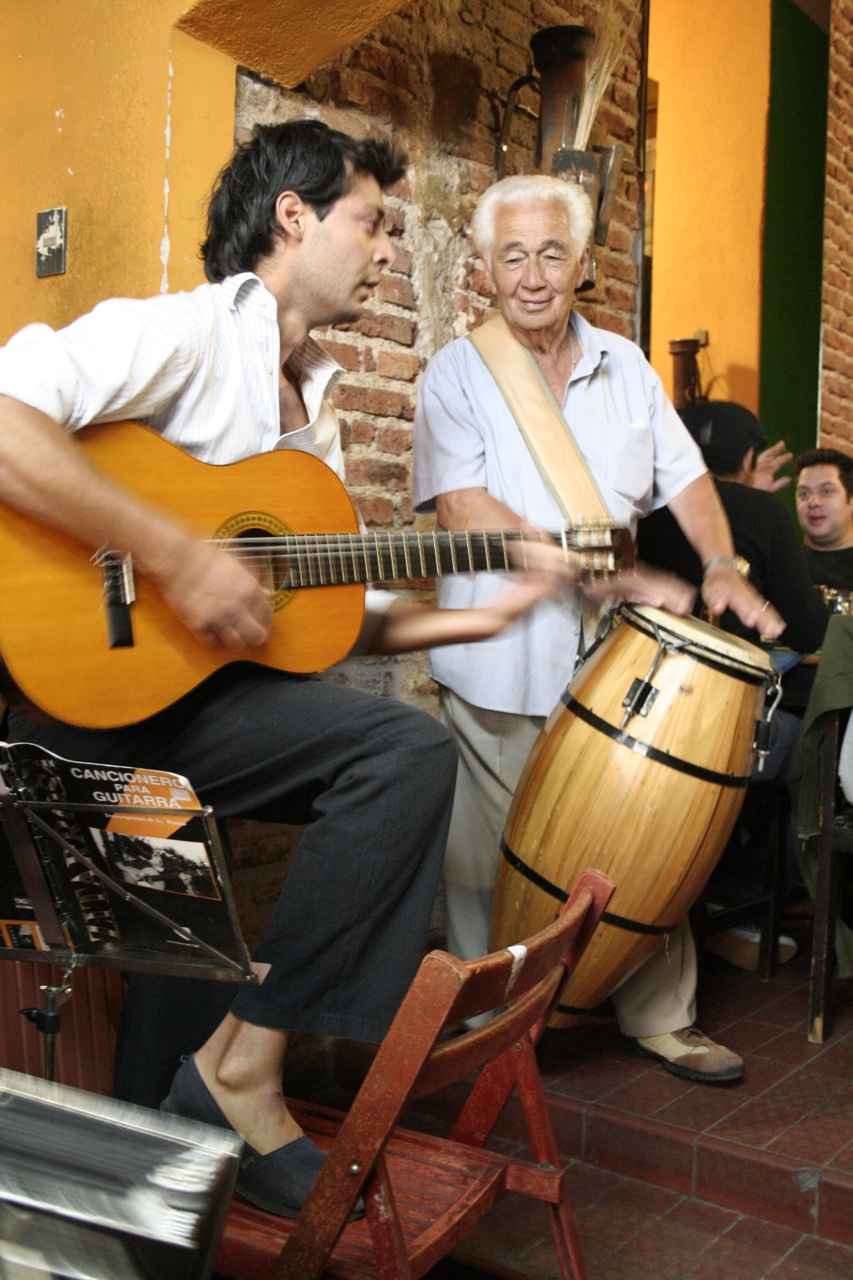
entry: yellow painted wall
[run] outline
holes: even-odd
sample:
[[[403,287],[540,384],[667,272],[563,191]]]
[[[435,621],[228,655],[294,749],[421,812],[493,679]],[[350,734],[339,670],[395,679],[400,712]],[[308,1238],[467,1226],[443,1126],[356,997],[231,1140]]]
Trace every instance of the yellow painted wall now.
[[[61,325],[109,295],[148,296],[162,288],[191,288],[204,277],[197,256],[207,195],[216,172],[229,158],[233,145],[235,65],[231,59],[172,28],[186,6],[177,0],[0,0],[0,149],[4,188],[0,202],[0,242],[3,246],[3,287],[0,291],[0,342],[31,319]],[[35,273],[36,212],[62,204],[68,207],[67,273],[37,280]]]
[[[711,345],[699,355],[703,388],[712,377],[711,397],[736,400],[757,411],[758,399],[764,180],[770,70],[770,0],[651,0],[649,75],[660,84],[654,210],[654,247],[650,360],[672,392],[672,364],[668,341],[707,329]]]

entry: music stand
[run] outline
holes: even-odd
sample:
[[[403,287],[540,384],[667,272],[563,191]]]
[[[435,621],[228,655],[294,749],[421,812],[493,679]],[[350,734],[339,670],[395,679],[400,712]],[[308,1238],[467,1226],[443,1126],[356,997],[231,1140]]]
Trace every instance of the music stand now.
[[[53,1081],[60,1006],[70,995],[73,969],[86,966],[256,983],[233,900],[225,859],[211,807],[201,805],[186,778],[162,771],[67,761],[33,744],[0,744],[0,957],[57,964],[65,975],[60,986],[45,985],[46,1008],[21,1010],[45,1037],[45,1078]]]

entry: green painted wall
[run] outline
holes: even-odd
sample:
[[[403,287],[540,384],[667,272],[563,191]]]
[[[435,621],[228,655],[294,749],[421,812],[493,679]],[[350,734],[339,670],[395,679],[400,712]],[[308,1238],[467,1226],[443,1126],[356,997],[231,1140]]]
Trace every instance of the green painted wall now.
[[[828,64],[828,37],[790,0],[771,0],[771,64],[766,177],[765,226],[763,244],[759,415],[772,442],[783,438],[795,455],[815,445],[817,439],[821,330],[821,303]],[[793,508],[791,485],[782,494]],[[736,306],[737,282],[731,281],[732,301]]]

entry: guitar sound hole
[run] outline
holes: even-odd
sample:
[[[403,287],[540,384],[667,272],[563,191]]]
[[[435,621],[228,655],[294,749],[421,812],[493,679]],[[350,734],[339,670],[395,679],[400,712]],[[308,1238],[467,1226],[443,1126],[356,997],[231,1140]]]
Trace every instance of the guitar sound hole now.
[[[265,591],[274,596],[287,586],[288,558],[280,546],[280,540],[268,530],[260,527],[250,527],[242,530],[232,539],[232,546],[239,543],[234,549],[241,560],[257,577]],[[270,545],[263,546],[264,541]]]

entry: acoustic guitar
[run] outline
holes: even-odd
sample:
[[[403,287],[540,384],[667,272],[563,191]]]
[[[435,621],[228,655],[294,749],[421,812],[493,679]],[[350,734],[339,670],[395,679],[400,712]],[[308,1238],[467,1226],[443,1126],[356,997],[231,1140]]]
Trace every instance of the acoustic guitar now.
[[[54,717],[83,727],[104,728],[138,722],[171,704],[227,663],[247,660],[295,673],[320,672],[347,656],[362,627],[365,583],[418,580],[446,574],[507,570],[510,544],[522,538],[518,531],[459,532],[431,531],[360,532],[356,512],[338,475],[312,455],[293,450],[273,451],[226,466],[203,464],[141,425],[124,422],[85,428],[75,436],[95,467],[146,502],[169,512],[200,538],[219,542],[249,563],[270,594],[276,618],[268,641],[248,654],[202,647],[128,558],[105,549],[93,556],[90,548],[0,504],[0,652],[13,679],[32,702]],[[555,535],[567,550],[583,550],[592,573],[611,573],[619,567],[623,531],[601,521],[589,521]]]

